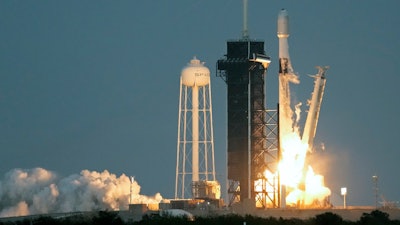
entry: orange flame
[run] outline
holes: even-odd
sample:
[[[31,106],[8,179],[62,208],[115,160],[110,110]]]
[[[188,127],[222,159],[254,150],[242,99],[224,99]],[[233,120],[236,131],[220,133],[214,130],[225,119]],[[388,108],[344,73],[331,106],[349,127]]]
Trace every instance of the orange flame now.
[[[264,173],[265,180],[276,180],[279,175],[281,186],[285,191],[281,192],[287,207],[308,208],[320,208],[329,206],[328,197],[330,196],[331,192],[329,188],[325,187],[323,176],[315,173],[311,165],[306,165],[306,158],[309,145],[301,141],[300,136],[294,132],[286,135],[282,138],[281,149],[282,147],[281,159],[278,165],[278,169],[274,173],[268,170],[267,169]],[[268,182],[264,185],[266,193],[273,193],[277,186],[275,186]],[[260,180],[255,181],[255,191],[260,192],[263,184],[261,179]]]

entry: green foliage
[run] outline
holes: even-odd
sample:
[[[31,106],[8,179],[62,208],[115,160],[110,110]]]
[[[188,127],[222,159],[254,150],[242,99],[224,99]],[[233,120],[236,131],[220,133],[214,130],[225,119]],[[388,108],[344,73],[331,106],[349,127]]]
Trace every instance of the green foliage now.
[[[18,221],[6,221],[0,222],[0,225],[243,225],[245,221],[247,225],[400,225],[400,220],[389,220],[389,214],[378,210],[376,210],[369,213],[364,213],[357,222],[347,221],[343,220],[341,216],[330,212],[328,212],[318,215],[311,219],[303,220],[295,218],[288,219],[268,217],[269,218],[250,215],[240,216],[242,215],[234,214],[205,217],[197,217],[194,221],[190,221],[186,218],[182,217],[164,216],[152,215],[144,216],[141,221],[131,222],[124,222],[120,217],[117,212],[103,211],[98,212],[98,214],[92,217],[88,216],[80,215],[62,218],[42,217],[34,219],[26,219]]]
[[[30,224],[41,225],[51,225],[55,224],[59,222],[57,219],[50,217],[40,217],[36,219]]]
[[[182,217],[162,216],[164,217],[158,216],[144,216],[142,220],[137,222],[132,223],[135,225],[156,225],[154,224],[161,225],[184,225],[192,223],[186,218]]]
[[[60,220],[58,224],[61,225],[84,225],[91,224],[91,218],[83,216],[84,215],[74,215],[76,216],[68,217],[61,219]],[[57,225],[56,223],[55,225]]]
[[[93,217],[92,221],[92,225],[124,225],[124,223],[120,217],[119,216],[117,212],[101,211],[100,211],[96,217]]]
[[[360,219],[359,224],[366,225],[384,225],[391,224],[391,222],[389,218],[389,214],[386,213],[378,210],[375,210],[370,213],[363,213]]]
[[[316,225],[341,225],[343,224],[343,220],[342,217],[336,214],[329,212],[327,212],[316,216],[314,220]]]

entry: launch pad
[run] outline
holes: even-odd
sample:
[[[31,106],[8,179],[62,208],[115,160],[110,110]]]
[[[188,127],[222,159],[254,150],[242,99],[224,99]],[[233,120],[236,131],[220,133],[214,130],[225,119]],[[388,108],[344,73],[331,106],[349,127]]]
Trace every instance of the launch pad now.
[[[241,39],[226,41],[227,52],[216,64],[216,76],[222,78],[227,86],[227,194],[225,198],[229,207],[236,205],[258,208],[294,208],[298,209],[331,208],[330,198],[331,192],[324,184],[324,177],[314,172],[311,163],[305,159],[312,151],[326,80],[326,71],[328,67],[318,67],[318,72],[314,77],[314,89],[308,102],[308,113],[304,128],[301,129],[299,124],[301,102],[292,103],[290,88],[291,84],[300,84],[299,76],[294,71],[289,54],[288,40],[289,36],[289,13],[283,8],[277,15],[277,36],[279,41],[278,80],[279,99],[276,109],[267,109],[266,85],[266,76],[271,60],[264,49],[264,41],[249,38],[247,26],[247,0],[243,0],[243,30]],[[195,58],[182,70],[181,79],[176,177],[175,200],[194,199],[220,199],[219,182],[215,180],[210,82],[210,71]],[[204,87],[203,95],[199,94]]]
[[[288,47],[289,27],[289,19],[287,11],[283,9],[279,13],[277,23],[277,34],[279,41],[279,103],[276,110],[266,109],[266,87],[265,80],[268,67],[271,61],[264,51],[264,42],[250,39],[247,30],[247,1],[244,1],[244,18],[243,35],[241,39],[227,42],[227,53],[224,58],[217,61],[217,76],[222,78],[227,84],[227,139],[228,195],[229,207],[236,203],[255,206],[257,208],[283,208],[287,207],[304,208],[325,208],[330,206],[329,200],[330,190],[324,186],[323,177],[315,173],[310,166],[305,165],[307,155],[312,149],[315,134],[326,81],[325,76],[326,67],[319,67],[319,73],[314,76],[315,86],[309,105],[309,110],[303,136],[301,136],[295,113],[291,102],[290,83],[299,84],[298,75],[294,72],[289,55]]]
[[[324,186],[323,177],[315,173],[310,165],[306,165],[306,156],[312,149],[326,81],[325,74],[327,67],[319,67],[319,72],[314,77],[314,91],[309,102],[309,110],[302,136],[298,123],[298,109],[302,103],[295,106],[291,103],[290,83],[299,84],[299,78],[293,69],[289,54],[288,40],[289,34],[289,19],[287,11],[283,9],[278,13],[277,28],[277,36],[279,40],[279,102],[276,109],[266,109],[266,76],[271,60],[264,49],[264,42],[249,38],[247,27],[247,1],[244,0],[243,36],[237,40],[227,41],[227,54],[216,62],[217,76],[223,79],[227,85],[227,194],[228,206],[243,204],[260,208],[323,208],[330,207],[329,198],[330,190]],[[215,179],[210,79],[210,71],[195,58],[182,70],[179,109],[178,136],[175,199],[220,199],[219,184]]]

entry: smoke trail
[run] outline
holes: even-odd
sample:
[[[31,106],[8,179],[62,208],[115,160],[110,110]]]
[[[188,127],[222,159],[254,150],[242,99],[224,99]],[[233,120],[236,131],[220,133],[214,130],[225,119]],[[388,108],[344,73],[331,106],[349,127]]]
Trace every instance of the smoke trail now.
[[[298,134],[300,135],[299,129],[300,129],[299,123],[301,116],[301,108],[302,104],[300,101],[299,103],[295,105],[295,121],[293,127],[294,131]]]
[[[132,186],[132,203],[157,203],[162,200],[162,196],[158,193],[152,197],[140,195],[140,187],[136,181],[132,183],[128,176],[123,174],[118,177],[114,174],[110,173],[106,170],[99,172],[86,170],[82,170],[80,174],[74,174],[64,178],[58,178],[55,173],[41,168],[28,169],[30,170],[18,169],[14,169],[6,173],[3,180],[0,180],[0,217],[18,216],[47,213],[102,210],[120,210],[127,209],[129,202],[130,189]]]

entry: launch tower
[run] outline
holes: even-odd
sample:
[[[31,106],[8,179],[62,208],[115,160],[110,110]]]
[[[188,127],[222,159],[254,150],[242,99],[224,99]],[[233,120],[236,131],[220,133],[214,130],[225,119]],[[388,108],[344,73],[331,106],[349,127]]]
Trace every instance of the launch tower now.
[[[266,54],[264,50],[264,42],[249,39],[247,28],[247,2],[244,0],[244,15],[243,35],[241,39],[227,42],[227,53],[225,58],[218,60],[217,64],[218,76],[224,79],[227,85],[227,121],[228,125],[227,132],[227,140],[228,188],[228,192],[230,204],[236,202],[242,202],[248,199],[253,200],[257,199],[254,187],[254,181],[262,177],[265,169],[265,164],[264,153],[266,149],[265,102],[265,74],[270,62],[270,58]]]

